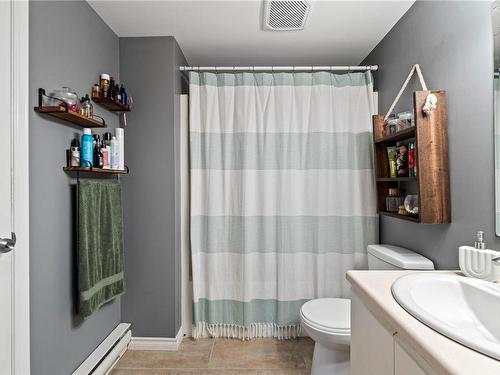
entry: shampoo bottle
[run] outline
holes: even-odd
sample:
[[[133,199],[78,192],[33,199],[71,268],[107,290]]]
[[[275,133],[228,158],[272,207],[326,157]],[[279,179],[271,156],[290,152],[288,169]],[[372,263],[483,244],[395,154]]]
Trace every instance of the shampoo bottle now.
[[[80,154],[81,167],[93,167],[93,162],[94,150],[93,146],[94,138],[93,140],[91,129],[87,128],[84,128],[81,145],[81,156]]]
[[[103,143],[101,146],[101,150],[100,150],[103,156],[103,168],[106,169],[110,169],[110,165],[109,160],[110,162],[109,155],[109,145],[107,148]]]
[[[116,134],[116,138],[118,142],[118,169],[123,170],[125,169],[124,162],[124,129],[122,128],[116,128],[115,130]]]
[[[113,136],[112,138],[110,148],[111,146],[111,156],[110,160],[111,164],[111,169],[119,169],[119,145],[117,139]]]

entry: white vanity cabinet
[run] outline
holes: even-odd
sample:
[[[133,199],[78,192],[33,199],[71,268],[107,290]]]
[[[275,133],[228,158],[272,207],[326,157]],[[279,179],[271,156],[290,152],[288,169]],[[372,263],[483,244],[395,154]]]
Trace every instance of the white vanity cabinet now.
[[[375,317],[372,313],[363,303],[358,295],[353,291],[351,305],[351,375],[416,375],[433,374],[435,373],[428,364],[406,345],[398,336],[397,331],[380,317]]]

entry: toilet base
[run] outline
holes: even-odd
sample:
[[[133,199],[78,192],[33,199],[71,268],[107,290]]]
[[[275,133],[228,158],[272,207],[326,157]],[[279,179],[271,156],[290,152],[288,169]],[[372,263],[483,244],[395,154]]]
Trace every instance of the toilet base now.
[[[312,364],[311,375],[350,375],[350,346],[345,346],[344,350],[330,350],[316,342],[315,344]]]

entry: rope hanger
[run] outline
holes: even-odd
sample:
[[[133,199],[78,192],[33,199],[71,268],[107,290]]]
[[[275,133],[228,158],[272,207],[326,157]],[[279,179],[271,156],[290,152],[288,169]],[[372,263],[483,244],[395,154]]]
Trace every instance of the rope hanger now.
[[[396,105],[399,101],[402,95],[416,71],[421,86],[423,91],[428,91],[428,89],[422,74],[419,64],[415,64],[410,71],[399,92],[390,107],[384,118],[386,122],[390,115],[393,111]],[[426,99],[425,104],[422,110],[428,115],[432,110],[436,108],[437,102],[437,97],[433,94],[429,94]]]

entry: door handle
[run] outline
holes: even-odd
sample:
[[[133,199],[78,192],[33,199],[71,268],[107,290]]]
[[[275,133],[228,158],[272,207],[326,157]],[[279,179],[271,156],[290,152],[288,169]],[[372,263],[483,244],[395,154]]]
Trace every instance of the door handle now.
[[[7,253],[13,250],[14,250],[16,243],[16,236],[14,232],[11,233],[11,238],[4,238],[0,239],[0,253]]]

